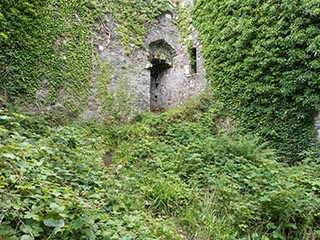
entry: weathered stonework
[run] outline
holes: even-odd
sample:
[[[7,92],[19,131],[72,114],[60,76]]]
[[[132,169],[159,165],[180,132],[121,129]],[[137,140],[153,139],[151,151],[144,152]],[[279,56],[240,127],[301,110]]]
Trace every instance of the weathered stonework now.
[[[163,76],[160,76],[159,90],[160,96],[157,96],[158,98],[160,108],[165,109],[176,106],[185,102],[205,89],[206,83],[204,76],[203,62],[200,56],[197,62],[197,73],[192,75],[191,70],[189,56],[186,46],[182,45],[178,29],[176,25],[174,24],[172,19],[162,15],[157,19],[157,23],[151,28],[146,38],[146,46],[148,46],[150,52],[150,45],[160,40],[164,41],[172,47],[174,54],[172,54],[172,66],[163,72]],[[150,96],[151,100],[154,96]]]
[[[207,83],[205,77],[203,59],[200,53],[200,46],[196,39],[196,33],[192,36],[197,58],[196,73],[192,73],[190,63],[188,51],[187,47],[181,44],[180,34],[177,26],[174,22],[177,17],[175,13],[168,11],[157,18],[155,23],[149,29],[145,39],[145,49],[137,49],[133,46],[130,47],[130,54],[121,43],[121,40],[115,29],[116,29],[116,24],[109,15],[108,28],[107,33],[102,25],[98,34],[95,48],[97,52],[98,60],[113,67],[109,83],[105,87],[115,94],[123,85],[124,80],[128,85],[128,92],[134,99],[129,106],[132,112],[143,111],[158,111],[168,109],[184,103],[201,92],[205,91]],[[88,106],[83,115],[85,119],[100,115],[101,107],[101,99],[97,99],[98,97],[97,91],[98,86],[97,81],[100,81],[98,68],[94,67],[93,82],[91,94],[88,101]]]

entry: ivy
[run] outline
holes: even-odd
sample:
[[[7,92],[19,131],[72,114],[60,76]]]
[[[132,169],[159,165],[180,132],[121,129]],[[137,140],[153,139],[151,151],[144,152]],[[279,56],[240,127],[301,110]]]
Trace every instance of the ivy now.
[[[10,101],[29,110],[31,105],[38,114],[49,112],[56,118],[64,115],[62,121],[72,118],[76,118],[85,107],[92,85],[93,53],[95,46],[95,31],[100,20],[112,16],[117,23],[116,30],[128,54],[134,48],[144,47],[144,39],[148,26],[154,22],[154,18],[170,6],[167,0],[155,0],[147,1],[137,0],[133,1],[123,0],[116,1],[74,0],[67,1],[59,0],[48,0],[44,1],[36,0],[5,0],[0,3],[0,94]]]
[[[311,0],[297,1],[282,0],[254,1],[250,0],[242,1],[235,0],[225,1],[219,1],[197,0],[193,12],[193,19],[199,31],[200,40],[203,45],[203,53],[206,60],[207,74],[212,83],[212,92],[215,97],[225,104],[226,110],[242,123],[247,130],[258,133],[270,141],[289,162],[293,162],[301,158],[301,152],[312,150],[315,141],[314,118],[316,113],[320,108],[319,45],[320,26],[319,3]]]
[[[192,38],[192,30],[193,32],[192,20],[190,12],[191,8],[190,3],[186,3],[182,5],[179,4],[177,9],[178,13],[178,18],[176,22],[177,25],[179,29],[181,43],[187,47],[191,69],[191,73],[196,73],[196,66],[197,62],[196,60],[194,44]]]
[[[113,87],[109,84],[111,80],[112,75],[114,71],[114,67],[109,63],[101,62],[98,55],[96,59],[98,74],[97,73],[98,87],[98,97],[100,105],[102,112],[101,116],[100,121],[117,124],[126,122],[130,118],[134,111],[133,111],[132,107],[134,104],[134,94],[130,93],[129,89],[128,78],[120,70],[120,80],[119,86]]]
[[[127,48],[127,53],[131,53],[129,52],[130,46],[144,47],[144,38],[147,31],[147,26],[155,22],[155,17],[165,10],[169,8],[169,1],[159,0],[142,1],[140,0],[121,0],[117,4],[109,2],[109,6],[112,14],[116,21],[122,23],[122,24],[117,27],[117,31],[122,39],[123,45]]]
[[[178,5],[177,12],[178,10],[178,18],[176,22],[177,26],[178,26],[181,40],[182,44],[184,44],[188,46],[192,43],[190,39],[190,35],[192,34],[192,23],[190,13],[190,8],[191,8],[189,3],[187,3],[183,5]]]

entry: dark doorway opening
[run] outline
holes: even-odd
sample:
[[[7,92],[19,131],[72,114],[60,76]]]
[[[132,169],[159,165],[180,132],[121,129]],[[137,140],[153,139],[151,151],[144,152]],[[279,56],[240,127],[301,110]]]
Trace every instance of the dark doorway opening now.
[[[151,60],[152,67],[150,69],[151,80],[150,93],[150,110],[154,112],[160,111],[164,109],[164,97],[163,99],[164,90],[163,81],[165,77],[166,73],[169,68],[171,68],[171,65],[166,62],[165,60],[155,58]]]
[[[151,82],[150,80],[150,110],[154,112],[158,112],[163,110],[167,108],[169,104],[170,99],[169,98],[170,93],[170,89],[168,89],[170,76],[171,71],[169,70],[173,65],[173,59],[176,54],[175,50],[174,50],[170,44],[163,39],[159,39],[149,44],[149,57],[148,59],[150,63],[149,66]]]

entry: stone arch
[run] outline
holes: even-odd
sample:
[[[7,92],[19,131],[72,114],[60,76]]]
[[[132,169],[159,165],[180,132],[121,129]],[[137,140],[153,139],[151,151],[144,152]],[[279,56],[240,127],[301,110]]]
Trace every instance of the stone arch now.
[[[172,46],[167,42],[163,39],[159,39],[149,44],[149,59],[150,67],[149,65],[150,75],[150,110],[154,112],[160,111],[166,108],[168,104],[169,99],[167,94],[168,94],[166,90],[169,71],[173,66],[173,59],[176,53]]]

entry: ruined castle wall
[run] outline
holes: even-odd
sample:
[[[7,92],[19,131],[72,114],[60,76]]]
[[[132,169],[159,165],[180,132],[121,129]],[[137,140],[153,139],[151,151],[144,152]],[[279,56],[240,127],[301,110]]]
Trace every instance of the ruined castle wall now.
[[[122,90],[127,83],[128,91],[132,99],[130,105],[132,112],[152,110],[151,103],[154,96],[150,96],[151,86],[151,69],[152,65],[150,62],[151,55],[150,44],[160,40],[169,45],[172,50],[172,61],[169,68],[162,72],[161,81],[157,95],[158,110],[164,110],[184,103],[205,90],[206,86],[206,81],[204,77],[204,73],[203,60],[200,53],[200,48],[194,35],[194,44],[197,49],[197,73],[192,74],[190,64],[188,51],[186,46],[182,46],[178,28],[174,22],[176,17],[174,13],[168,12],[158,17],[154,25],[149,30],[146,36],[145,43],[145,48],[137,49],[133,46],[128,50],[121,44],[121,40],[116,31],[115,23],[110,19],[109,25],[110,32],[106,33],[102,29],[97,35],[96,45],[97,61],[111,66],[110,71],[110,79],[104,88],[115,93]],[[94,69],[94,75],[92,90],[89,99],[88,107],[84,112],[83,117],[87,119],[95,116],[99,116],[101,102],[98,98],[98,92],[99,71],[97,65]]]

